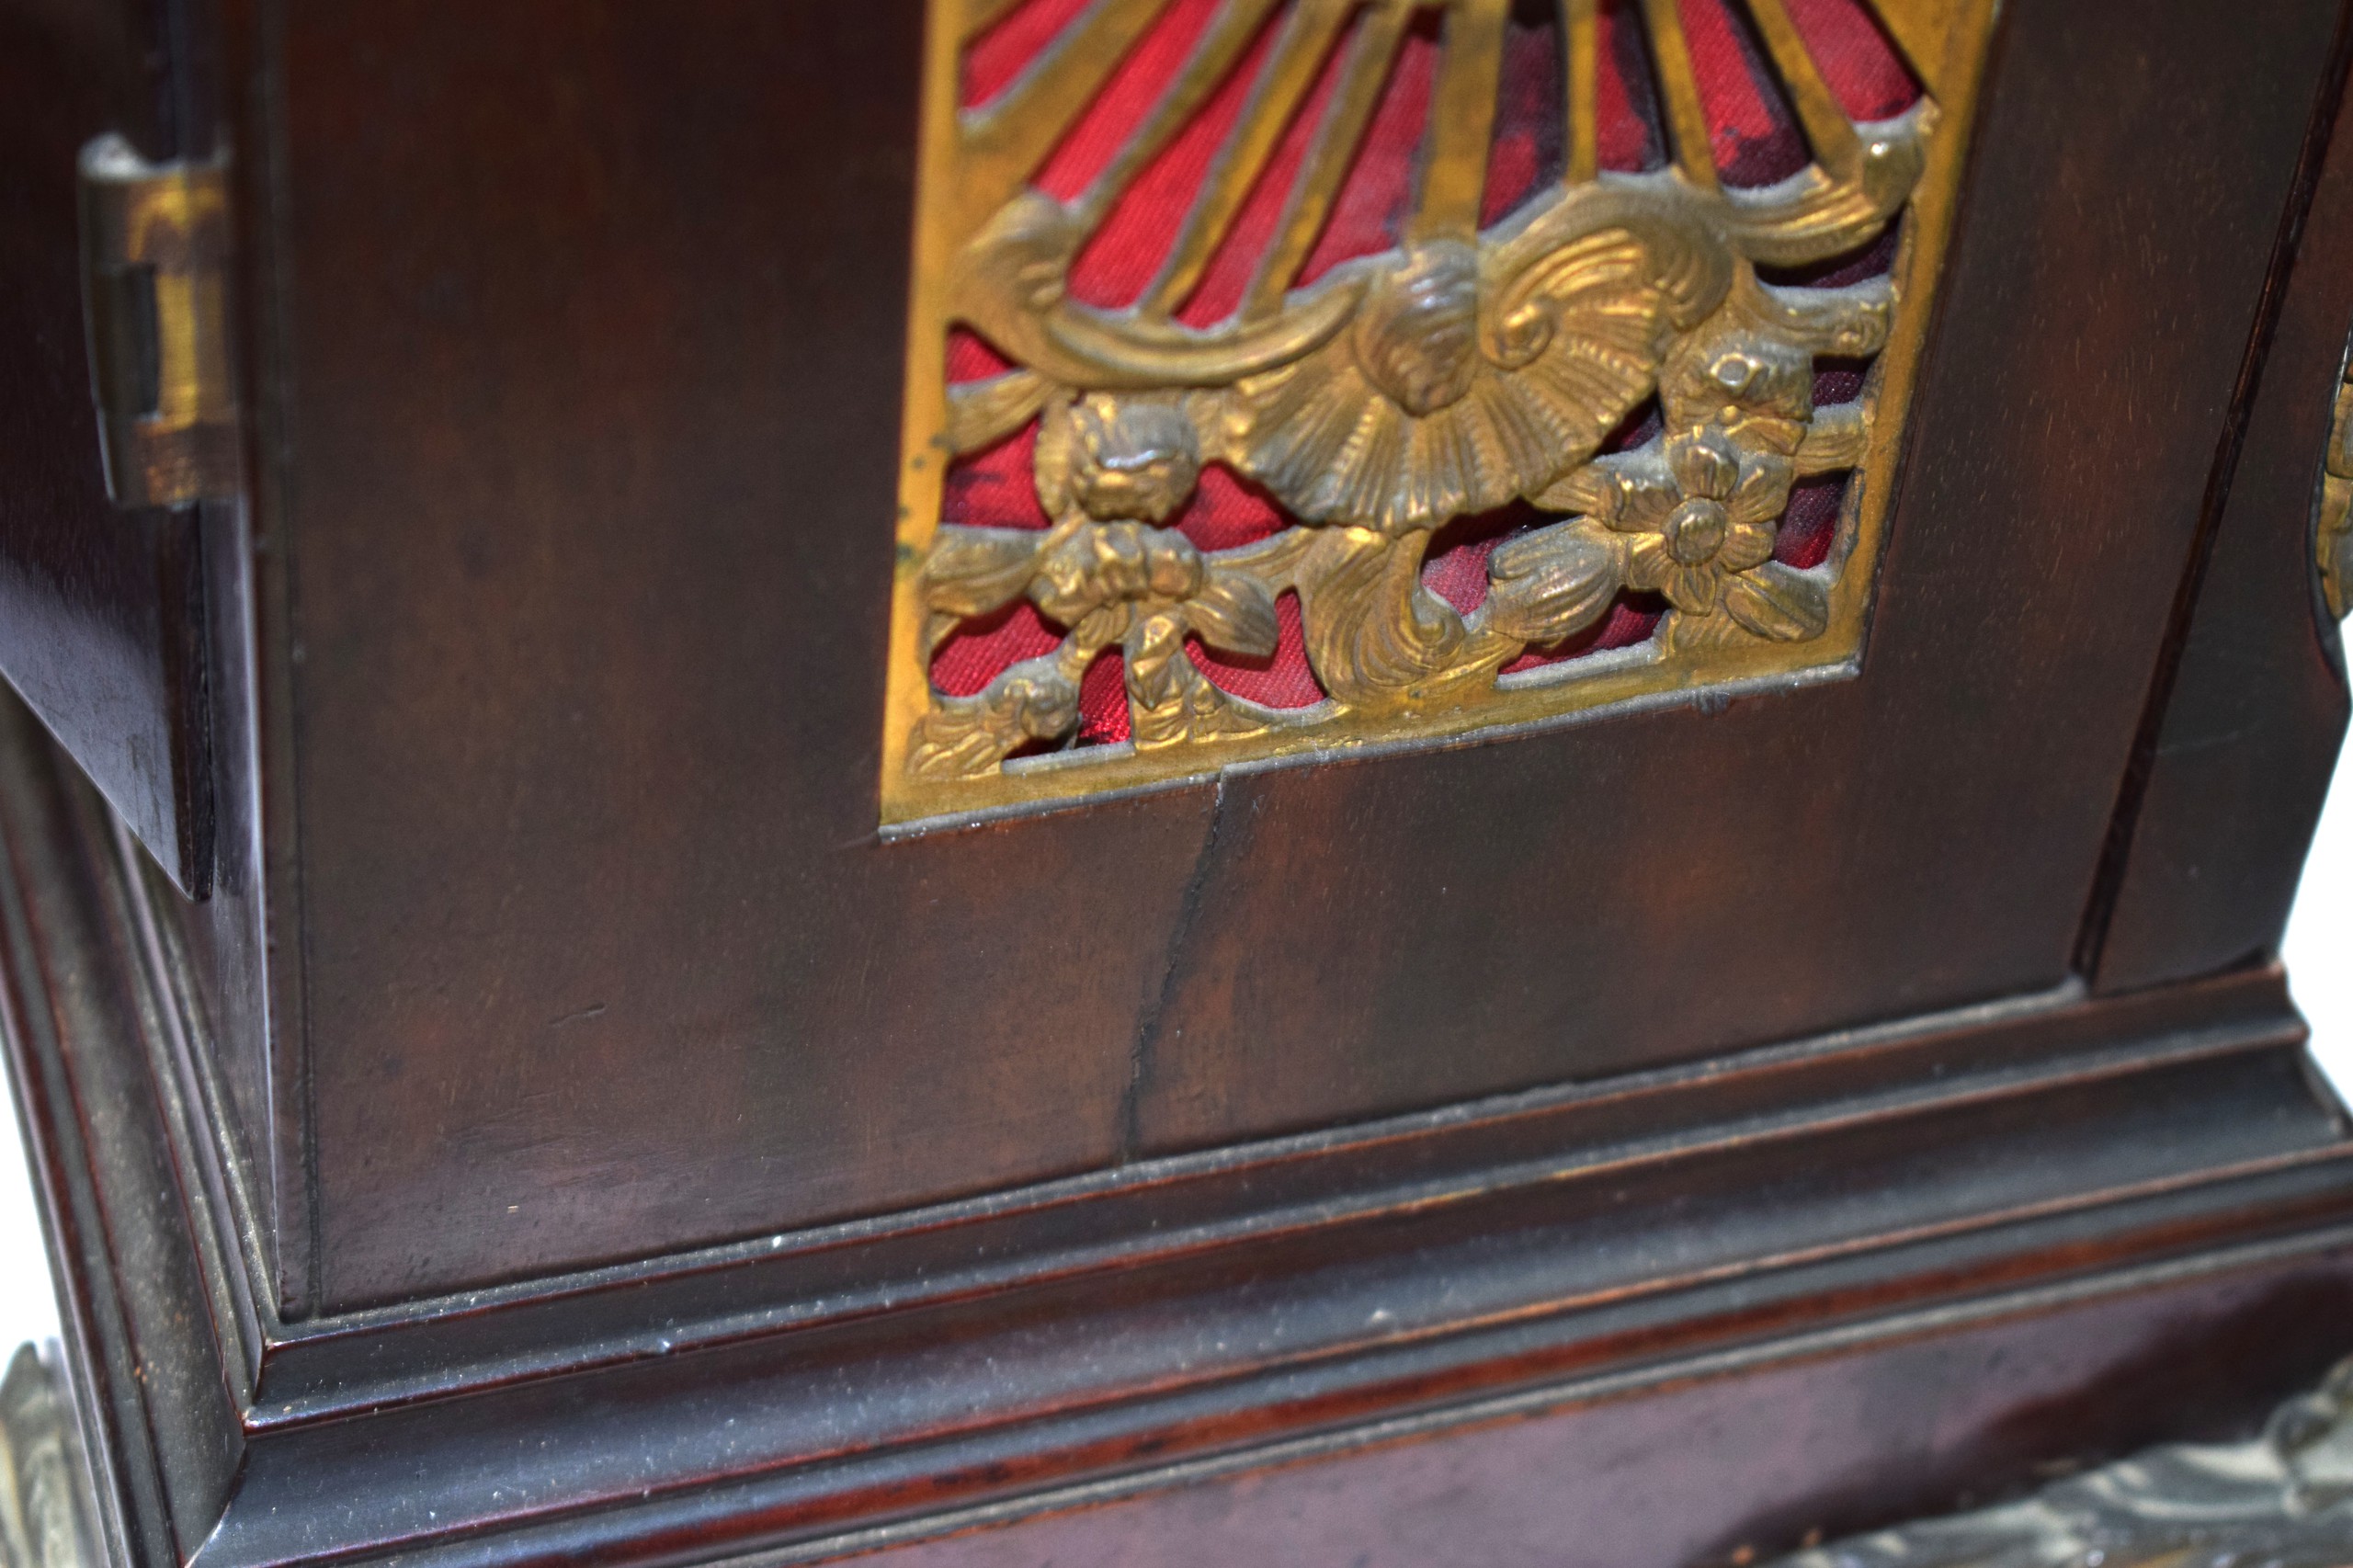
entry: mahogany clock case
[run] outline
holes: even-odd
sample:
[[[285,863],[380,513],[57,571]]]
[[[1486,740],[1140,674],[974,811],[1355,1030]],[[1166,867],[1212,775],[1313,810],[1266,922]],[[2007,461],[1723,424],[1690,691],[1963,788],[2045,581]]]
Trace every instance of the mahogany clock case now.
[[[1699,1442],[1638,1540],[1657,1563],[1871,1523],[2137,1442],[2250,1420],[2341,1351],[2353,1182],[2342,1111],[2312,1071],[2272,952],[2347,715],[2340,651],[2313,585],[2312,506],[2353,311],[2353,157],[2338,131],[2348,33],[2336,5],[2010,0],[1999,9],[1893,491],[1867,643],[1852,674],[1564,722],[1484,744],[1262,767],[1044,812],[886,837],[875,794],[891,615],[924,20],[920,5],[107,6],[0,6],[25,180],[9,182],[0,663],[17,689],[0,778],[6,1034],[51,1225],[108,1551],[121,1562],[809,1558],[1039,1516],[922,1552],[1043,1551],[1044,1510],[1132,1494],[1135,1562],[1170,1561],[1210,1510],[1268,1561],[1307,1561],[1347,1533],[1265,1534],[1298,1485],[1362,1528],[1401,1454],[1524,1476],[1773,1401],[1870,1397],[1855,1442],[1776,1470],[1741,1444]],[[229,158],[244,496],[137,514],[107,506],[83,370],[73,151],[114,129],[156,157]],[[1431,1517],[1495,1520],[1495,1562],[1597,1504],[1597,1471],[1516,1513],[1434,1484]],[[2162,1405],[2103,1393],[2157,1358],[2224,1371]],[[2035,1378],[1951,1393],[2031,1345]]]

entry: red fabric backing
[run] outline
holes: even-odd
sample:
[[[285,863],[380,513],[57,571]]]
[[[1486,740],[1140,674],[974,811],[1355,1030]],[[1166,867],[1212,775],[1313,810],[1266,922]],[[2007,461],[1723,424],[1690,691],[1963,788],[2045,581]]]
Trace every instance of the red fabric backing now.
[[[1158,274],[1190,202],[1236,120],[1281,23],[1278,13],[1201,108],[1132,181],[1075,260],[1068,281],[1074,298],[1108,309],[1132,304]],[[1424,12],[1404,40],[1334,210],[1294,283],[1308,283],[1340,262],[1391,248],[1409,209],[1442,40],[1439,12]],[[1738,187],[1768,184],[1803,169],[1809,156],[1799,126],[1747,17],[1735,0],[1681,0],[1686,32],[1722,177]],[[1548,10],[1524,6],[1508,29],[1482,222],[1495,223],[1563,172],[1565,108],[1560,34]],[[1218,0],[1170,0],[1033,178],[1037,187],[1065,201],[1085,191],[1169,86],[1217,8]],[[1336,83],[1345,31],[1177,317],[1195,327],[1214,324],[1234,310],[1267,243]],[[1915,102],[1920,89],[1859,0],[1784,0],[1824,77],[1848,112],[1860,119],[1886,119]],[[1666,157],[1646,46],[1633,0],[1605,0],[1598,100],[1600,160],[1608,169],[1659,167]],[[974,526],[1045,528],[1031,478],[1035,425],[951,466],[943,493],[942,521]],[[946,695],[972,695],[1010,664],[1052,651],[1061,633],[1026,603],[958,629],[933,658],[933,682]],[[969,108],[995,99],[1086,7],[1087,0],[1027,0],[966,49],[961,97]],[[1273,707],[1305,707],[1324,698],[1306,658],[1297,599],[1286,594],[1278,606],[1282,641],[1270,660],[1240,662],[1188,642],[1196,665],[1223,690]],[[1523,505],[1448,525],[1431,542],[1423,581],[1460,610],[1474,609],[1486,594],[1485,558],[1504,536],[1552,520]],[[1236,548],[1292,524],[1256,486],[1213,464],[1175,525],[1203,551]],[[1832,541],[1846,478],[1834,474],[1798,485],[1779,534],[1778,558],[1802,568],[1824,560]],[[1514,671],[1644,640],[1655,628],[1662,606],[1630,595],[1600,624],[1560,649],[1532,650],[1508,667]],[[1130,731],[1119,655],[1109,650],[1083,681],[1080,744],[1124,741]],[[959,327],[947,347],[950,383],[983,379],[1012,368],[984,342]],[[1802,280],[1833,284],[1884,271],[1893,260],[1893,233],[1868,252]],[[1825,367],[1817,378],[1817,402],[1847,402],[1859,392],[1862,367]],[[1654,419],[1620,437],[1635,445],[1655,431]]]
[[[1046,46],[1084,12],[1091,0],[1034,0],[1015,7],[966,48],[962,67],[962,107],[969,109],[993,101]]]

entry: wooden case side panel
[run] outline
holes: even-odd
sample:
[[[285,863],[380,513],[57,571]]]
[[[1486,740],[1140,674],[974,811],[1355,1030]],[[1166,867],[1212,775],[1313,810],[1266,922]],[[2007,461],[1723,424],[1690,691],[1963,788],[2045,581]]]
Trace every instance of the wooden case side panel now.
[[[2144,792],[2126,799],[2120,881],[2093,960],[2097,987],[2109,992],[2154,984],[2255,960],[2277,949],[2347,725],[2347,699],[2340,639],[2320,598],[2313,552],[2313,515],[2332,404],[2353,323],[2353,278],[2341,260],[2353,245],[2353,119],[2337,103],[2327,141],[2316,145],[2313,191],[2229,489],[2146,758]],[[2336,95],[2342,97],[2347,41],[2339,38]]]
[[[2256,302],[2336,12],[2325,0],[2268,0],[2256,9],[2018,0],[2009,11],[1861,678],[1444,753],[1288,770],[889,845],[873,835],[921,17],[915,0],[852,12],[708,0],[665,12],[403,0],[363,9],[292,6],[282,19],[284,409],[270,437],[291,588],[275,638],[287,660],[296,856],[271,891],[301,962],[323,1309],[335,1310],[908,1206],[1153,1153],[1667,1062],[2062,981]]]
[[[1103,1165],[1115,1157],[1134,1030],[1207,821],[1202,790],[1119,803],[1050,828],[880,846],[874,786],[889,593],[922,7],[701,1],[669,8],[404,0],[370,7],[293,6],[284,18],[283,505],[290,676],[299,852],[272,895],[300,912],[325,1309],[680,1246]]]

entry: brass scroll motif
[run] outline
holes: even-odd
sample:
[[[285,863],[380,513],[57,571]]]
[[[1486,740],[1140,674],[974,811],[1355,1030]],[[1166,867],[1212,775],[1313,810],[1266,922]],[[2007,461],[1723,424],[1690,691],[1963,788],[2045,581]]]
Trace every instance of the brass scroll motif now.
[[[1785,0],[1739,0],[1813,157],[1802,173],[1756,189],[1723,183],[1676,0],[1639,7],[1670,165],[1635,175],[1597,166],[1597,0],[1557,0],[1569,115],[1560,180],[1480,228],[1509,0],[1222,0],[1152,109],[1079,195],[1058,200],[1030,182],[1166,0],[1093,0],[994,101],[959,107],[964,49],[1013,7],[1005,0],[934,0],[881,814],[897,824],[1210,774],[1236,760],[1473,734],[1646,696],[1855,667],[1900,430],[1994,0],[1873,0],[1870,7],[1925,95],[1896,119],[1858,124],[1831,90]],[[1136,178],[1227,77],[1263,28],[1269,40],[1245,101],[1184,216],[1158,278],[1123,310],[1073,298],[1073,264]],[[1335,204],[1405,29],[1435,12],[1442,30],[1414,199],[1393,246],[1294,284]],[[1177,316],[1328,57],[1333,85],[1241,304],[1211,326]],[[942,525],[943,469],[1035,423],[1036,528]],[[933,687],[932,656],[961,626],[1027,601],[1062,640],[961,696]],[[1324,699],[1302,709],[1264,707],[1213,685],[1188,643],[1235,660],[1273,656],[1284,595],[1296,595],[1306,656]],[[1492,550],[1483,600],[1463,612],[1422,580],[1433,533],[1448,522],[1518,503],[1540,517]],[[1173,525],[1213,463],[1270,496],[1294,523],[1240,549],[1202,551]],[[1775,559],[1778,526],[1800,481],[1852,472],[1827,558],[1802,567]],[[1646,595],[1664,613],[1645,643],[1506,672],[1595,628],[1624,594]],[[1119,744],[1073,746],[1089,665],[1117,653],[1131,738]],[[1841,288],[1768,281],[1855,253],[1900,223],[1893,270]],[[970,331],[1011,367],[989,378],[947,384],[949,330]],[[1816,407],[1819,360],[1872,362],[1858,401]],[[1659,433],[1628,450],[1609,442],[1649,406]]]
[[[2061,1482],[2023,1501],[1962,1516],[1931,1520],[1813,1550],[1784,1560],[1779,1568],[2345,1568],[2353,1563],[2353,1361],[2340,1366],[2318,1392],[2294,1400],[2276,1413],[2264,1437],[2246,1443],[2163,1447],[2110,1467]]]

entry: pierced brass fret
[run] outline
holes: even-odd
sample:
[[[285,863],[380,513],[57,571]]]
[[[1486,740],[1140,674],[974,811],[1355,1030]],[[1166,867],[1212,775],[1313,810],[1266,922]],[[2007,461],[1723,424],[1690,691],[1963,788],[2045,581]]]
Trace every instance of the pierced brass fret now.
[[[1850,671],[1859,654],[1899,435],[1942,251],[1993,0],[1877,0],[1870,9],[1927,91],[1888,121],[1850,119],[1782,0],[1737,0],[1813,162],[1775,186],[1740,189],[1722,179],[1677,0],[1639,0],[1669,165],[1643,174],[1598,166],[1599,4],[1557,0],[1567,117],[1561,179],[1480,227],[1509,10],[1503,0],[1223,0],[1138,126],[1076,199],[1059,201],[1031,182],[1170,0],[1093,0],[992,103],[959,107],[964,49],[1010,8],[993,0],[937,0],[930,38],[881,810],[885,824],[920,823],[1210,774],[1238,761],[1474,736],[1659,695]],[[1124,310],[1085,304],[1068,288],[1074,263],[1153,161],[1239,69],[1256,74],[1149,286]],[[1301,276],[1354,165],[1410,28],[1438,49],[1413,201],[1392,249]],[[944,472],[1035,420],[1039,530],[942,525]],[[1304,138],[1273,227],[1235,309],[1207,326],[1177,319],[1287,136]],[[963,623],[1027,599],[1062,640],[963,697],[933,688],[931,656]],[[1322,702],[1279,710],[1213,685],[1188,642],[1241,659],[1273,653],[1280,596],[1295,593]],[[1450,521],[1518,503],[1545,514],[1494,548],[1483,603],[1461,612],[1421,580],[1432,534]],[[1221,464],[1278,502],[1293,525],[1243,550],[1201,551],[1176,526],[1207,467]],[[1775,559],[1777,531],[1797,483],[1852,472],[1828,559],[1801,567]],[[1629,593],[1665,607],[1646,642],[1528,669],[1514,663],[1590,631]],[[1076,747],[1082,678],[1099,657],[1120,658],[1131,739]],[[1891,271],[1838,288],[1769,280],[1857,252],[1894,226],[1901,235]],[[970,330],[1014,368],[950,387],[944,370],[949,329]],[[1859,402],[1815,407],[1818,360],[1870,362]],[[1640,447],[1613,450],[1612,436],[1654,400],[1663,427]]]

